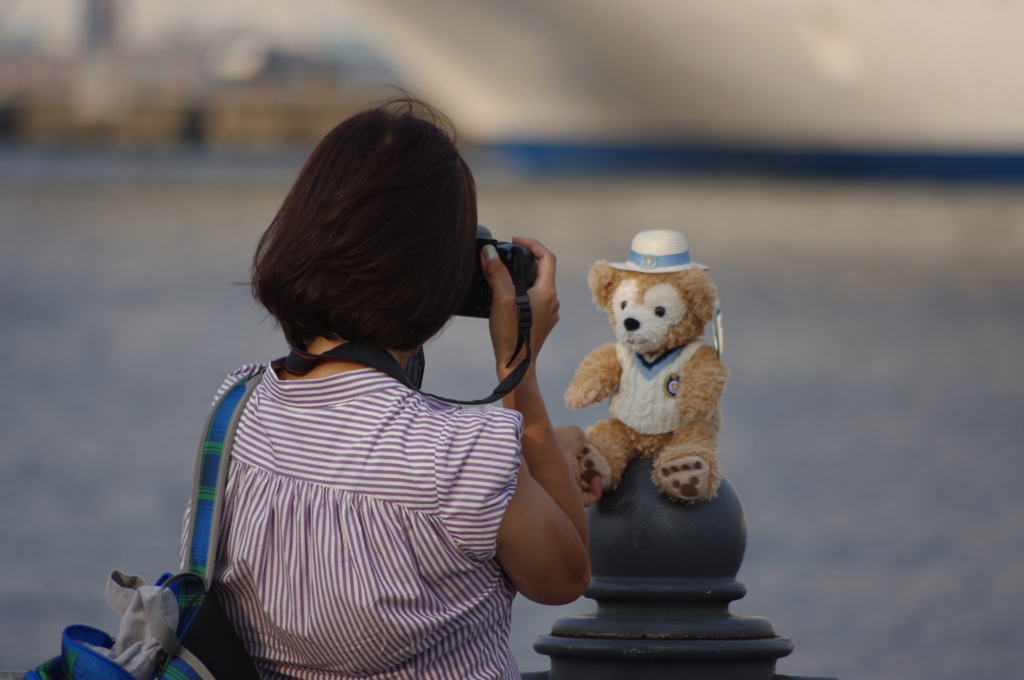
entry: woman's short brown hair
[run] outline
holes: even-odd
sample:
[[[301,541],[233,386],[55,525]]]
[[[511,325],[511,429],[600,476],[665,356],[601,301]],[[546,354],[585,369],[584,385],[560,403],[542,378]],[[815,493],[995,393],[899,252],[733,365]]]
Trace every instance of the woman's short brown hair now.
[[[259,242],[253,262],[252,289],[256,298],[279,323],[289,344],[296,347],[317,337],[364,341],[390,349],[411,350],[437,334],[465,300],[475,265],[474,245],[477,216],[475,186],[472,174],[455,145],[454,133],[448,120],[421,102],[406,98],[358,113],[334,127],[315,148],[278,212]]]

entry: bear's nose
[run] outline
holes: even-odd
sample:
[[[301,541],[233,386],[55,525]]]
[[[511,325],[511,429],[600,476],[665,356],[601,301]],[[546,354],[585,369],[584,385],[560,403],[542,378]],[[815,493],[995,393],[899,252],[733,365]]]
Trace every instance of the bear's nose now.
[[[634,331],[638,329],[641,325],[639,321],[633,318],[626,318],[623,323],[626,330],[629,331]]]

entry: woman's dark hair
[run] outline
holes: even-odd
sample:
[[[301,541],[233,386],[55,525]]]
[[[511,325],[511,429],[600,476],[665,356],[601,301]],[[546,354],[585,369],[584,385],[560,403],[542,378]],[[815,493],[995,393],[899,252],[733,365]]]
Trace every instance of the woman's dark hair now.
[[[357,114],[337,125],[315,148],[271,224],[260,239],[253,262],[252,289],[256,298],[279,323],[289,344],[296,347],[318,336],[330,339],[358,340],[397,350],[411,350],[437,334],[465,300],[476,264],[474,247],[477,218],[475,184],[469,168],[455,146],[451,125],[443,116],[421,102],[404,98]]]

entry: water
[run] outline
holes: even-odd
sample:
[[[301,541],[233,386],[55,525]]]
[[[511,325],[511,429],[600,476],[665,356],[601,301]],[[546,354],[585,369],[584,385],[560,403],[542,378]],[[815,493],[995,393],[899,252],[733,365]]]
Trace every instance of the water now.
[[[558,254],[562,320],[541,356],[543,389],[556,422],[586,425],[606,415],[601,405],[576,413],[562,408],[561,394],[585,353],[613,337],[604,315],[593,309],[584,278],[596,259],[623,259],[633,232],[651,228],[682,229],[697,260],[710,264],[725,308],[725,361],[733,372],[723,402],[726,419],[719,443],[722,468],[744,501],[750,538],[740,578],[750,591],[733,612],[768,617],[797,647],[778,667],[782,673],[881,679],[1012,678],[1024,673],[1024,500],[1024,191],[1015,188],[819,183],[741,179],[607,179],[599,182],[529,181],[484,173],[480,178],[480,219],[498,236],[538,236]],[[0,669],[25,669],[56,653],[61,628],[72,622],[115,628],[102,596],[105,575],[114,567],[153,578],[176,563],[181,510],[189,492],[198,429],[221,377],[240,363],[282,355],[283,344],[240,285],[256,238],[269,221],[302,160],[301,154],[148,153],[8,149],[0,152],[0,349],[6,361],[0,404]],[[427,349],[426,389],[459,397],[481,396],[493,387],[484,323],[460,319]],[[587,599],[563,608],[538,607],[518,598],[514,609],[513,646],[524,671],[548,666],[530,645],[562,612],[591,610]]]

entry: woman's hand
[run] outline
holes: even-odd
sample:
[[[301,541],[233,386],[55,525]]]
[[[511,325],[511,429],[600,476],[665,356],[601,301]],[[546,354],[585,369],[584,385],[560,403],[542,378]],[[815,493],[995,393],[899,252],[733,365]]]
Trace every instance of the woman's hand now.
[[[499,378],[503,379],[513,370],[518,361],[511,366],[507,366],[515,350],[519,335],[518,309],[515,303],[515,289],[508,271],[492,246],[484,247],[482,255],[482,270],[492,290],[492,303],[489,324]],[[529,248],[537,260],[537,274],[534,284],[528,291],[532,310],[531,349],[535,360],[548,335],[557,322],[559,305],[555,283],[556,257],[537,240],[517,237],[513,239],[513,243]],[[526,354],[521,350],[518,360]]]

